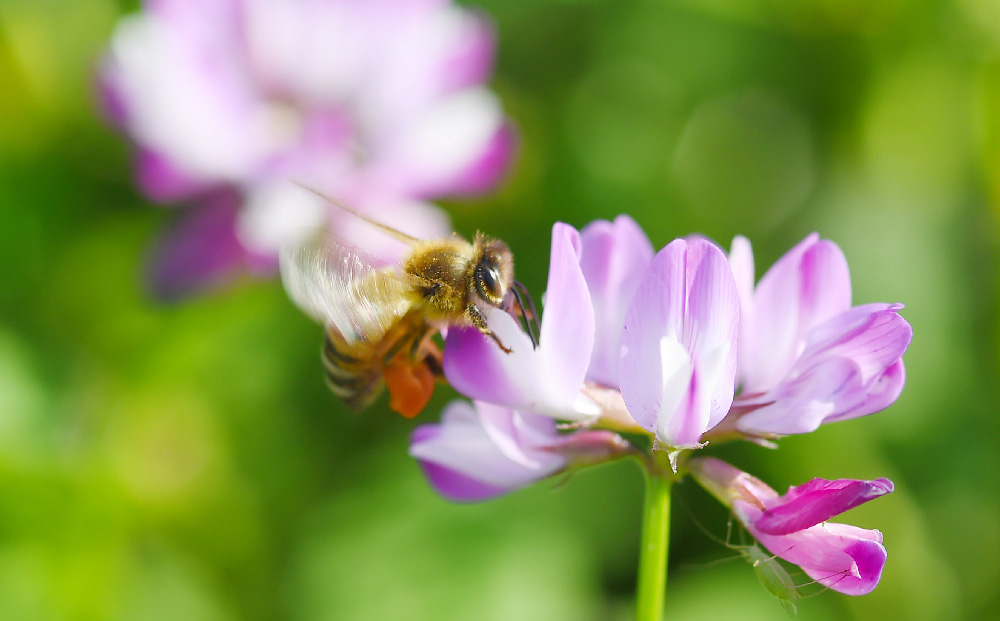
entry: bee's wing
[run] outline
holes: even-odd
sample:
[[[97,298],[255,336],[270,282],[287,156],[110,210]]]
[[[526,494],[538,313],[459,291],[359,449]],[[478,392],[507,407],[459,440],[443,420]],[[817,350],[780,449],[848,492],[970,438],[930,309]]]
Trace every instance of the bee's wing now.
[[[301,246],[283,249],[279,257],[282,282],[289,296],[298,307],[316,320],[335,328],[348,344],[378,341],[412,306],[412,285],[404,274],[396,268],[376,268],[374,258],[358,249],[324,235],[315,237]]]

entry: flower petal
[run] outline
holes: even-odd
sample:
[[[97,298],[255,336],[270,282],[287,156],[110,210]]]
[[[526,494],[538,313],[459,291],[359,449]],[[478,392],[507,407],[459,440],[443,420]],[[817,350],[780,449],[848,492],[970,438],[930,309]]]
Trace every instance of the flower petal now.
[[[199,178],[187,170],[181,165],[169,159],[165,154],[146,149],[139,149],[136,159],[136,183],[149,197],[156,201],[163,202],[177,201],[194,195],[209,188],[211,183]]]
[[[440,424],[422,426],[416,429],[411,440],[410,454],[419,460],[433,486],[442,494],[455,500],[477,501],[515,489],[559,471],[566,465],[566,458],[546,448],[560,440],[554,421],[526,414],[480,402],[473,405],[463,401],[451,402],[445,410]]]
[[[390,140],[381,146],[379,159],[373,165],[371,184],[381,187],[390,187],[403,194],[422,196],[446,194],[454,190],[466,171],[490,149],[495,138],[505,125],[500,103],[496,96],[485,88],[470,88],[440,99],[403,127],[393,133]]]
[[[640,227],[629,216],[621,215],[612,222],[600,220],[590,224],[581,231],[582,247],[581,268],[587,283],[593,305],[596,329],[595,342],[587,377],[588,381],[614,388],[618,388],[621,339],[626,313],[646,269],[653,257],[653,247]]]
[[[695,480],[725,505],[732,508],[738,519],[760,543],[778,557],[798,565],[816,581],[836,591],[851,595],[861,595],[869,592],[878,584],[886,558],[880,531],[823,521],[840,512],[892,491],[892,482],[885,478],[869,481],[815,479],[801,486],[790,488],[788,493],[781,497],[762,481],[718,459],[701,457],[689,460],[688,467]],[[806,528],[794,530],[798,525],[813,524]]]
[[[897,313],[903,306],[898,304],[870,304],[852,308],[814,328],[805,338],[805,349],[789,371],[789,376],[769,392],[738,400],[739,406],[763,405],[738,419],[737,426],[741,431],[753,434],[788,434],[814,431],[821,424],[870,414],[889,406],[899,396],[905,377],[901,358],[912,337],[912,327]]]
[[[882,534],[877,530],[868,530],[837,523],[824,523],[787,535],[770,535],[757,530],[747,521],[747,528],[763,546],[779,557],[801,567],[806,574],[821,584],[841,593],[849,595],[865,595],[878,585],[887,556],[886,550],[882,544]],[[737,515],[742,509],[737,507]]]
[[[147,267],[149,284],[156,296],[164,300],[174,300],[196,292],[213,287],[228,281],[246,267],[250,258],[235,233],[234,221],[237,215],[237,197],[229,193],[213,196],[195,209],[182,215],[178,222],[162,237],[152,253]]]
[[[633,418],[647,430],[656,432],[659,440],[668,446],[679,447],[697,444],[701,434],[722,420],[732,403],[736,365],[736,333],[739,316],[738,296],[731,270],[722,252],[707,240],[695,238],[689,241],[680,239],[670,243],[653,258],[626,314],[621,351],[620,383],[622,395]]]
[[[580,243],[579,234],[570,226],[559,223],[554,226],[548,286],[538,349],[534,348],[513,317],[500,311],[490,311],[488,319],[490,327],[505,345],[514,350],[508,355],[475,329],[451,329],[445,342],[444,369],[449,382],[460,392],[472,398],[570,420],[588,418],[597,413],[597,409],[580,395],[593,344],[594,318],[588,291],[579,263]]]
[[[811,234],[776,262],[760,280],[753,295],[752,312],[741,325],[741,376],[744,392],[751,393],[763,392],[775,386],[787,373],[801,351],[802,343],[807,332],[817,325],[850,308],[851,288],[848,267],[842,252],[833,242],[820,240],[817,234]]]
[[[494,189],[510,168],[518,143],[517,132],[512,123],[504,122],[482,149],[477,158],[471,161],[467,167],[457,173],[452,180],[440,188],[443,194],[464,196],[483,193]]]
[[[765,509],[762,515],[755,523],[755,527],[762,532],[774,535],[788,534],[816,525],[857,506],[893,491],[894,486],[890,480],[883,478],[870,481],[849,479],[828,480],[819,478],[815,478],[803,485],[790,487],[787,493]]]

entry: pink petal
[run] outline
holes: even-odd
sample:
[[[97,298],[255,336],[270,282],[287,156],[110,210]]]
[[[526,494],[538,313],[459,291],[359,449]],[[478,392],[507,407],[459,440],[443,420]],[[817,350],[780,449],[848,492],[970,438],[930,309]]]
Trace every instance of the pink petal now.
[[[769,392],[739,400],[741,408],[757,404],[762,406],[740,417],[736,425],[744,432],[756,434],[770,433],[782,435],[814,431],[821,424],[870,414],[889,406],[900,394],[905,378],[901,357],[912,337],[912,328],[898,313],[902,305],[870,304],[853,308],[818,326],[807,335],[805,350],[790,369],[788,377]]]
[[[476,159],[465,169],[457,173],[451,181],[440,188],[440,194],[457,196],[481,194],[493,190],[509,171],[518,143],[517,131],[511,122],[505,122],[495,133],[493,137],[484,147]]]
[[[626,315],[622,339],[620,377],[621,392],[629,411],[638,424],[657,433],[661,443],[676,447],[697,444],[699,436],[723,418],[731,405],[735,379],[736,353],[735,341],[739,315],[738,297],[733,276],[725,257],[719,249],[705,239],[679,240],[669,244],[655,256],[644,275]]]
[[[887,478],[868,481],[815,479],[803,485],[790,488],[788,493],[781,497],[762,481],[718,459],[698,457],[688,461],[688,468],[696,481],[732,510],[750,533],[773,554],[798,565],[815,580],[841,593],[858,595],[870,592],[878,583],[887,556],[880,531],[823,521],[840,512],[892,491],[892,484]],[[797,526],[812,524],[806,528],[794,530]]]
[[[566,460],[557,453],[546,450],[549,445],[560,440],[553,420],[524,422],[530,415],[483,403],[473,405],[463,401],[455,401],[446,408],[440,424],[422,426],[416,429],[411,440],[410,454],[419,460],[432,485],[442,494],[457,500],[475,501],[512,490],[557,472],[565,466]],[[535,433],[523,433],[525,426],[533,429]],[[544,429],[539,424],[548,425]]]
[[[851,291],[848,267],[841,250],[833,242],[819,240],[817,234],[812,234],[782,257],[762,278],[754,293],[751,316],[741,327],[741,340],[744,350],[741,356],[741,372],[744,382],[744,391],[750,393],[763,392],[775,386],[785,375],[801,351],[802,342],[806,333],[817,325],[850,307]]]
[[[210,183],[185,170],[182,165],[170,160],[166,155],[147,149],[139,149],[136,159],[136,183],[149,197],[158,202],[172,202],[184,199],[204,191],[209,187]]]
[[[476,12],[469,15],[449,45],[450,53],[441,70],[442,75],[446,82],[445,89],[458,89],[485,82],[489,80],[492,72],[497,44],[496,28],[492,21],[485,13]]]
[[[895,402],[901,393],[905,382],[905,368],[902,358],[891,365],[866,386],[864,397],[856,407],[827,417],[823,422],[830,423],[868,415],[883,410]]]
[[[163,236],[151,255],[148,267],[149,285],[158,297],[165,300],[172,300],[219,285],[230,280],[246,268],[248,255],[236,236],[234,224],[238,209],[238,198],[232,194],[220,194],[207,200],[204,204],[183,215],[176,225]]]
[[[596,326],[595,343],[587,376],[588,380],[608,387],[617,388],[619,377],[619,363],[622,335],[626,313],[643,275],[654,254],[652,246],[641,228],[628,216],[620,215],[613,223],[601,220],[592,223],[581,231],[582,249],[580,264],[592,299]]]
[[[535,349],[514,318],[500,311],[492,311],[489,316],[489,326],[513,353],[506,354],[489,339],[474,329],[449,330],[444,353],[444,369],[449,382],[461,393],[476,399],[566,419],[583,419],[598,413],[593,405],[581,399],[580,394],[593,345],[594,319],[588,291],[579,264],[580,236],[572,227],[559,223],[554,226],[549,276],[539,346]]]
[[[779,557],[801,567],[806,574],[821,584],[841,593],[849,595],[865,595],[878,585],[887,556],[880,532],[836,523],[824,523],[787,535],[770,535],[756,530],[748,519],[746,523],[748,529],[763,546]],[[734,508],[742,518],[745,510],[752,515],[756,510],[738,502]]]

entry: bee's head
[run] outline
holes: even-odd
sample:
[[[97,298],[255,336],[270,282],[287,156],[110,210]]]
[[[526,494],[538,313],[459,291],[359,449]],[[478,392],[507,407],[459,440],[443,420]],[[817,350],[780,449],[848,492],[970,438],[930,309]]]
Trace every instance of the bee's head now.
[[[502,305],[513,281],[513,256],[507,245],[500,240],[477,234],[474,242],[475,254],[475,264],[473,274],[473,282],[474,292],[487,303],[495,307]]]

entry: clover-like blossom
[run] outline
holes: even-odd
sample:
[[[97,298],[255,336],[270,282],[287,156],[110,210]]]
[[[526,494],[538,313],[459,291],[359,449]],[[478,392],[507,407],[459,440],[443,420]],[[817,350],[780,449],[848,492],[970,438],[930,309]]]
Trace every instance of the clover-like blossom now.
[[[137,147],[136,170],[138,184],[154,201],[187,203],[195,209],[162,243],[153,264],[154,285],[168,295],[221,280],[243,264],[273,269],[276,251],[307,229],[327,226],[378,255],[384,249],[370,246],[371,238],[354,239],[350,217],[290,183],[301,182],[411,234],[424,237],[447,233],[447,219],[424,199],[486,191],[499,180],[510,157],[513,134],[496,97],[482,85],[492,70],[495,34],[485,16],[445,1],[373,0],[147,0],[143,12],[121,19],[98,69],[101,95],[108,118],[127,133]],[[202,216],[200,209],[212,209],[211,217]]]
[[[812,234],[777,261],[753,288],[753,255],[748,241],[740,236],[734,240],[730,260],[740,294],[741,316],[739,335],[739,383],[743,386],[733,408],[740,413],[735,422],[736,429],[752,435],[805,433],[817,429],[821,424],[867,415],[888,407],[900,395],[905,379],[902,357],[913,335],[910,325],[899,314],[902,304],[870,304],[852,307],[850,276],[844,255],[835,243]]]
[[[510,491],[560,472],[573,465],[604,461],[627,453],[628,445],[619,435],[604,431],[580,431],[560,435],[553,419],[483,402],[454,401],[444,410],[440,423],[420,426],[415,430],[411,439],[410,454],[419,461],[431,485],[442,495],[453,500],[470,502],[484,500]]]
[[[595,336],[595,320],[587,285],[580,265],[581,255],[581,235],[571,226],[558,222],[553,228],[549,275],[537,349],[510,315],[497,310],[488,315],[489,326],[512,353],[505,353],[492,341],[473,328],[449,330],[445,345],[443,365],[446,377],[453,387],[470,398],[566,420],[585,420],[599,413],[597,406],[581,394],[591,357]]]
[[[884,477],[871,481],[844,479],[836,480],[814,479],[802,485],[793,487],[783,496],[755,477],[715,458],[700,457],[690,460],[687,467],[698,482],[734,512],[737,518],[756,539],[773,554],[802,568],[804,572],[819,583],[846,595],[862,595],[871,592],[879,582],[887,556],[881,532],[825,521],[830,518],[863,503],[894,491],[892,482]]]
[[[736,344],[739,307],[736,285],[726,257],[719,248],[704,238],[675,239],[655,256],[645,272],[626,315],[621,343],[620,383],[622,396],[630,414],[639,425],[653,433],[661,444],[675,449],[698,447],[703,434],[721,421],[728,412],[733,399],[737,357]]]

